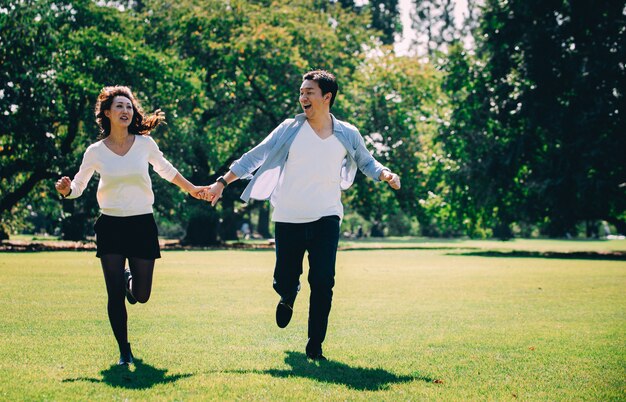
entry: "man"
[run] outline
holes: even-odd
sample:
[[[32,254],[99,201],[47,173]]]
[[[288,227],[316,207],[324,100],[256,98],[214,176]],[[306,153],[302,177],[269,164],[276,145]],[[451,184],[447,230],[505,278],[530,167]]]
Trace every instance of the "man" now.
[[[366,148],[362,136],[354,126],[338,120],[330,112],[339,89],[335,77],[329,72],[317,70],[305,73],[300,89],[300,103],[304,112],[282,123],[258,145],[232,164],[229,171],[218,179],[204,194],[203,198],[216,204],[226,186],[239,178],[252,179],[240,198],[247,202],[250,198],[262,200],[270,199],[274,209],[272,219],[275,223],[276,261],[273,287],[280,296],[276,311],[276,323],[281,328],[287,327],[292,316],[294,303],[300,288],[299,278],[302,273],[302,262],[306,250],[308,252],[309,268],[308,280],[311,288],[306,356],[314,360],[326,360],[322,353],[322,345],[326,334],[333,293],[336,255],[343,209],[340,193],[352,184],[358,167],[363,173],[377,181],[386,181],[394,189],[400,189],[400,178],[373,158]]]

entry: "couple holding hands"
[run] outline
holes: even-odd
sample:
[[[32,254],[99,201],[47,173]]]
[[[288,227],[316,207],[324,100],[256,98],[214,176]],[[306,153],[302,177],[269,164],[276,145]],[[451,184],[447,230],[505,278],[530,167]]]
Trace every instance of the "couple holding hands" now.
[[[376,181],[385,181],[394,189],[400,189],[400,178],[373,158],[365,146],[363,138],[354,126],[336,119],[330,112],[338,91],[337,79],[328,71],[314,70],[303,75],[299,100],[303,113],[281,123],[258,145],[244,154],[213,185],[198,187],[186,180],[165,157],[149,134],[164,120],[164,115],[159,109],[152,115],[146,115],[128,87],[120,86],[105,87],[99,95],[95,108],[96,120],[100,128],[99,141],[86,148],[80,168],[73,180],[63,177],[56,182],[55,188],[63,198],[72,199],[80,196],[95,171],[100,175],[97,198],[101,213],[95,224],[97,255],[101,260],[108,296],[108,316],[120,353],[119,365],[125,365],[133,363],[133,355],[128,340],[125,298],[132,304],[147,302],[150,297],[155,260],[160,257],[157,228],[152,209],[154,198],[149,172],[149,164],[161,176],[195,197],[216,204],[227,186],[237,179],[251,179],[240,198],[246,202],[251,198],[261,200],[270,199],[273,209],[272,220],[275,224],[276,261],[272,286],[280,297],[276,310],[276,324],[283,329],[290,321],[300,286],[304,254],[308,252],[309,269],[308,280],[311,288],[306,355],[311,360],[326,360],[321,349],[327,330],[333,292],[336,255],[343,212],[340,193],[353,183],[357,168]]]

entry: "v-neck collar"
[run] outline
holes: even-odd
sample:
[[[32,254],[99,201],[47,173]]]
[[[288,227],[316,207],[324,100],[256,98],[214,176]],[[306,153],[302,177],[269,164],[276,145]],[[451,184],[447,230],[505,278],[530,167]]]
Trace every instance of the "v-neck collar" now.
[[[325,138],[320,137],[316,131],[313,128],[308,121],[309,120],[305,120],[304,125],[303,123],[303,127],[305,124],[309,126],[309,130],[310,130],[313,136],[314,136],[320,141],[324,142],[328,140],[333,137],[334,137],[334,131],[333,131],[330,133],[332,134]]]
[[[102,140],[102,143],[106,148],[109,151],[113,154],[119,157],[124,157],[130,153],[136,142],[136,135],[132,134],[129,134],[133,136],[133,141],[131,145],[127,151],[122,155],[119,154],[115,152],[110,148],[108,146],[105,142],[106,141]]]

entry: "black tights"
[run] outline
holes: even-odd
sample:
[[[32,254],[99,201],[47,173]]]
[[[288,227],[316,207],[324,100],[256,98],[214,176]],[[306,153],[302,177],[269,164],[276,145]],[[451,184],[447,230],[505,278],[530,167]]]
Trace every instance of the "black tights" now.
[[[125,290],[126,288],[124,272],[126,257],[115,254],[108,254],[100,257],[103,270],[108,296],[108,302],[107,307],[109,319],[114,335],[120,347],[125,347],[128,341],[127,332],[127,314],[125,302]],[[151,290],[155,260],[150,260],[135,258],[129,258],[129,265],[133,278],[131,282],[131,292],[138,302],[145,303],[149,300]]]

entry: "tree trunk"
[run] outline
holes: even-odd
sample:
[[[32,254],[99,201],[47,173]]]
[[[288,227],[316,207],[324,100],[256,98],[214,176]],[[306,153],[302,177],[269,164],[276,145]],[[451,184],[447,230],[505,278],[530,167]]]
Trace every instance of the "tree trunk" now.
[[[597,238],[598,236],[598,221],[592,220],[586,220],[585,223],[586,237],[589,238]]]
[[[269,206],[267,202],[263,201],[258,201],[259,209],[259,215],[257,227],[257,232],[264,238],[270,238],[271,236],[269,228]]]
[[[182,244],[189,245],[193,245],[206,246],[219,244],[218,233],[219,219],[217,214],[214,209],[203,207],[195,207],[190,216],[187,226],[186,234],[182,241]]]
[[[493,230],[493,235],[500,240],[505,241],[509,240],[513,238],[513,234],[510,225],[502,222],[497,224]]]
[[[66,216],[61,223],[62,235],[62,239],[67,240],[76,241],[85,240],[92,224],[91,216],[80,211],[77,212],[76,204],[72,201],[65,201],[63,207]]]
[[[234,199],[230,197],[223,197],[222,200],[222,219],[220,227],[220,235],[222,241],[231,240],[238,240],[237,231],[240,218],[234,211]]]

